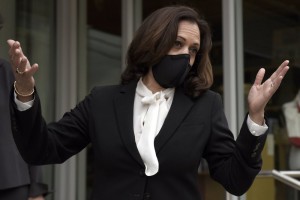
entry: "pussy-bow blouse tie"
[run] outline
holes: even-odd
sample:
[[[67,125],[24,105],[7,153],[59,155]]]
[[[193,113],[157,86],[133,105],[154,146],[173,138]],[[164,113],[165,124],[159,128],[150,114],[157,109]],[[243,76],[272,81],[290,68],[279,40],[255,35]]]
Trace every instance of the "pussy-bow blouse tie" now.
[[[162,91],[146,96],[142,95],[141,92],[137,92],[143,97],[141,101],[145,106],[149,106],[144,118],[141,119],[142,127],[142,133],[139,141],[138,142],[137,147],[145,165],[145,173],[147,176],[151,176],[157,173],[159,168],[159,165],[154,146],[154,140],[161,128],[169,110],[167,104],[167,100],[172,90],[167,88],[166,90]]]

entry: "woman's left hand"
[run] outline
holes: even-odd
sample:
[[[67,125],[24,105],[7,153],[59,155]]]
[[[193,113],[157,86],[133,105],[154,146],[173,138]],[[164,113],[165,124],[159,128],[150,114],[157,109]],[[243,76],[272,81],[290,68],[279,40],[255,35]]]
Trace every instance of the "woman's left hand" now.
[[[250,90],[248,96],[249,115],[251,119],[252,120],[256,123],[262,125],[264,124],[264,111],[265,107],[275,92],[276,92],[280,85],[282,80],[287,72],[289,68],[288,63],[290,62],[287,60],[285,61],[284,61],[270,77],[269,79],[262,83],[265,74],[265,70],[266,69],[262,68],[257,73],[255,81]]]

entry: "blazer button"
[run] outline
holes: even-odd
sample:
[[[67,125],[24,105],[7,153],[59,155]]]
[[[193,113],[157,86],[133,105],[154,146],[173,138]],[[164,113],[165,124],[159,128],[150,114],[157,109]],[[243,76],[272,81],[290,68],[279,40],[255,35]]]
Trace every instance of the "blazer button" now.
[[[139,172],[140,176],[144,177],[145,175],[144,169],[141,169]]]
[[[252,159],[253,158],[258,154],[255,152],[253,152],[251,155]]]
[[[257,151],[259,148],[261,144],[259,142],[255,147],[254,151]]]
[[[143,200],[150,200],[151,195],[149,194],[151,193],[145,193],[144,196]]]
[[[142,199],[142,195],[140,194],[131,194],[131,200],[141,200]]]

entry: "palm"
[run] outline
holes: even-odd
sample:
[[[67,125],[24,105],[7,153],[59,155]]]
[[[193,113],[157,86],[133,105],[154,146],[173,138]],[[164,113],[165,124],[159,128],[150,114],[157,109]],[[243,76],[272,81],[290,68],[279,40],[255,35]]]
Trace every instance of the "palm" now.
[[[248,97],[249,110],[255,113],[259,112],[259,111],[264,109],[265,106],[272,96],[274,92],[272,94],[272,87],[266,81],[264,84],[260,85],[252,85],[252,86],[249,92]]]
[[[282,80],[289,68],[288,65],[289,61],[284,61],[271,76],[271,77],[264,82],[262,83],[265,73],[265,69],[260,69],[257,74],[256,77],[255,81],[251,88],[249,92],[248,97],[249,114],[251,115],[255,115],[261,113],[263,113],[266,105],[273,95],[276,92],[280,85]]]

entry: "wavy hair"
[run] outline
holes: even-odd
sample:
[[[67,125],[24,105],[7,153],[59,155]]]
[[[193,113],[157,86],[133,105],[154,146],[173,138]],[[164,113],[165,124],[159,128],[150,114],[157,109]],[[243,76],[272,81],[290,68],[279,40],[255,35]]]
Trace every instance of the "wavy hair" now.
[[[179,21],[187,20],[197,24],[200,31],[200,48],[198,52],[193,66],[184,82],[185,93],[192,97],[198,97],[206,90],[210,88],[213,82],[213,78],[211,62],[209,56],[212,45],[210,28],[208,24],[198,13],[195,9],[185,6],[179,6],[178,5],[161,8],[157,10],[147,17],[137,31],[128,49],[126,59],[126,68],[122,74],[121,79],[121,84],[126,84],[133,80],[137,80],[147,74],[151,66],[157,63],[170,51],[177,37]]]

